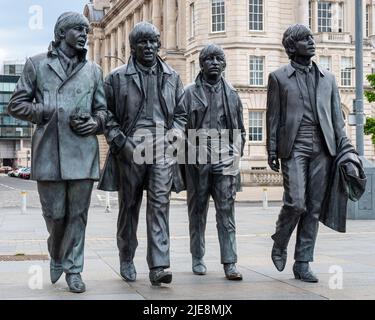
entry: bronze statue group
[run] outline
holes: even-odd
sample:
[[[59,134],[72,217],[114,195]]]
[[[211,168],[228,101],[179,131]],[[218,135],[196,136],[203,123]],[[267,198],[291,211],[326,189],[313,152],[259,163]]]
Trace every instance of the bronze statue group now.
[[[136,281],[137,271],[133,261],[137,247],[137,229],[143,190],[147,192],[146,220],[147,226],[147,259],[150,283],[155,286],[171,282],[169,222],[170,193],[186,189],[193,274],[204,275],[208,271],[204,262],[206,221],[210,196],[214,199],[221,260],[227,280],[243,280],[236,266],[237,261],[235,215],[235,196],[241,184],[238,160],[243,154],[246,136],[243,120],[242,104],[238,94],[222,75],[226,65],[224,51],[218,45],[210,44],[203,47],[199,55],[200,71],[193,83],[184,88],[178,74],[159,57],[160,31],[147,21],[135,25],[129,36],[131,55],[127,64],[114,69],[103,82],[101,67],[86,59],[85,47],[90,23],[80,13],[66,12],[59,17],[55,26],[55,39],[50,45],[48,52],[29,58],[8,106],[8,112],[14,117],[34,123],[36,127],[32,142],[32,179],[36,180],[44,217],[49,234],[48,243],[51,282],[56,283],[64,272],[70,292],[80,293],[86,290],[80,274],[83,270],[85,231],[94,181],[99,181],[98,189],[118,192],[119,202],[117,233],[121,277],[126,281]],[[309,282],[318,282],[309,265],[312,260],[321,212],[327,205],[325,201],[331,185],[330,177],[339,166],[335,164],[335,158],[343,149],[346,172],[360,182],[365,180],[360,161],[346,136],[338,91],[334,76],[311,60],[315,53],[315,44],[311,31],[303,25],[293,25],[284,32],[283,44],[291,62],[270,74],[268,87],[267,110],[267,148],[271,170],[282,170],[284,187],[284,201],[273,237],[272,260],[279,272],[285,268],[289,238],[297,225],[297,234],[293,271],[296,279]],[[157,134],[158,127],[173,134],[179,142],[176,149],[187,151],[189,158],[178,161],[172,156],[166,157],[168,147],[164,137]],[[97,136],[104,133],[109,149],[103,171],[99,172],[99,152]],[[146,161],[139,161],[139,151],[147,140],[151,156]],[[190,135],[193,130],[206,139],[198,141]],[[330,202],[339,200],[333,196]]]

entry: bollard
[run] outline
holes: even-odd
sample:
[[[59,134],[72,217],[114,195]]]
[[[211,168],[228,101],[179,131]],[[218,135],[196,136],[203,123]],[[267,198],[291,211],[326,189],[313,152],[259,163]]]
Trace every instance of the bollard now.
[[[21,193],[21,214],[26,214],[27,212],[27,192],[23,191]]]
[[[109,213],[111,212],[110,199],[110,193],[108,192],[106,192],[106,206],[105,213]]]
[[[268,199],[267,188],[263,188],[263,209],[267,209],[268,207]]]

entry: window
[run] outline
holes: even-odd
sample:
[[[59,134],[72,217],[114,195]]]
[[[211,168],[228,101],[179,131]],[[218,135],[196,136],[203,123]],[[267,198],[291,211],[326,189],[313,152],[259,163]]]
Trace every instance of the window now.
[[[190,37],[194,37],[195,35],[195,10],[194,3],[191,3],[190,6]]]
[[[263,23],[264,13],[263,0],[249,0],[249,30],[254,31],[262,31],[263,29]]]
[[[249,114],[249,140],[252,141],[263,141],[263,126],[264,128],[263,121],[263,115],[264,113],[260,111],[250,111]]]
[[[352,57],[342,57],[341,60],[341,85],[344,86],[351,86],[352,84]]]
[[[343,32],[344,30],[344,12],[343,3],[339,3],[338,6],[338,32]]]
[[[311,31],[312,29],[312,4],[310,0],[309,2],[309,27]]]
[[[15,88],[16,84],[17,83],[11,83],[3,82],[1,83],[0,84],[0,91],[5,92],[13,92]]]
[[[212,32],[218,32],[225,31],[225,1],[223,0],[212,0]]]
[[[250,85],[253,86],[263,86],[264,84],[264,57],[254,56],[250,56],[249,62],[250,78]]]
[[[319,59],[319,63],[321,67],[327,70],[331,70],[331,57],[327,56],[320,56]]]
[[[9,103],[10,99],[12,95],[13,94],[7,93],[0,93],[0,103],[7,103],[5,104]]]
[[[332,4],[329,2],[318,2],[318,32],[332,32]]]
[[[371,72],[373,74],[375,74],[375,61],[372,61],[372,65]]]
[[[365,24],[366,28],[366,32],[365,36],[367,39],[370,35],[370,6],[368,5],[366,5],[366,22],[365,20],[366,26]]]
[[[16,75],[21,75],[23,71],[23,67],[25,66],[22,65],[16,65]]]
[[[9,74],[11,75],[15,75],[16,71],[16,66],[14,65],[10,65],[9,68]]]

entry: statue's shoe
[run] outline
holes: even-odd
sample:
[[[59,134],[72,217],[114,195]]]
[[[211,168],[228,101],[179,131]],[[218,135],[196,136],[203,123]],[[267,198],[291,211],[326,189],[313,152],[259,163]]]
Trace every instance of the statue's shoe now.
[[[54,284],[58,281],[63,273],[63,269],[61,264],[56,262],[56,261],[51,258],[50,263],[50,275],[51,283]]]
[[[150,281],[153,286],[160,286],[162,282],[168,284],[172,282],[172,273],[168,271],[165,271],[164,268],[160,267],[159,268],[155,268],[151,269],[149,273],[149,277]]]
[[[193,257],[192,260],[192,270],[194,274],[199,275],[205,275],[207,271],[206,265],[205,264],[203,260],[203,258],[199,258]]]
[[[68,285],[69,289],[70,292],[77,293],[82,293],[86,291],[86,287],[83,281],[82,280],[81,275],[78,273],[74,273],[76,274],[66,274],[66,281]]]
[[[225,275],[228,280],[242,280],[242,275],[237,269],[235,263],[230,263],[228,264],[224,264],[224,269]]]
[[[136,280],[137,273],[134,265],[133,261],[122,261],[120,267],[120,274],[123,280],[126,281],[132,282]]]
[[[287,258],[287,249],[285,248],[281,248],[276,245],[276,243],[275,242],[272,249],[271,256],[272,260],[277,270],[281,272],[282,271],[284,270],[286,264]]]
[[[293,272],[296,280],[297,279],[305,282],[316,283],[319,281],[317,277],[312,271],[310,267],[308,262],[298,262],[296,261],[293,266]]]

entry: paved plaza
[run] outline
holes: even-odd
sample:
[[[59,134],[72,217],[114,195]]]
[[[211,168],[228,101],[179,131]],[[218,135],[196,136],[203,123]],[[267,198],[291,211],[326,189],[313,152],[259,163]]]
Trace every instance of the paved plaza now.
[[[206,236],[206,254],[205,259],[208,269],[207,276],[192,275],[189,245],[187,209],[182,195],[173,195],[170,213],[171,257],[172,284],[159,287],[152,287],[148,279],[148,270],[146,262],[146,244],[145,207],[142,206],[138,233],[139,237],[139,246],[136,253],[135,262],[138,274],[137,281],[133,283],[127,283],[121,280],[119,273],[119,263],[115,237],[117,214],[116,194],[111,194],[111,212],[105,212],[106,197],[104,192],[94,191],[90,210],[86,236],[85,267],[82,275],[87,287],[87,292],[79,295],[68,292],[63,276],[56,285],[51,285],[49,279],[49,260],[21,261],[0,261],[0,299],[50,299],[57,300],[66,299],[147,300],[151,299],[170,300],[209,300],[213,299],[226,300],[254,300],[296,299],[309,300],[340,299],[375,299],[375,221],[348,221],[346,234],[337,233],[321,225],[316,248],[315,262],[311,265],[321,281],[317,284],[310,284],[295,280],[292,274],[294,236],[289,247],[289,259],[285,269],[281,274],[276,270],[271,261],[270,256],[272,244],[271,236],[280,207],[281,188],[267,190],[270,202],[268,208],[262,208],[263,188],[244,188],[244,193],[238,194],[236,212],[238,259],[238,266],[245,280],[239,282],[231,282],[225,279],[219,256],[219,250],[214,210],[211,204],[208,218]],[[31,255],[48,255],[46,240],[48,236],[38,200],[35,181],[10,180],[6,177],[0,177],[0,256],[16,257],[20,260]],[[28,206],[26,213],[22,214],[20,207],[20,190],[26,190]]]

